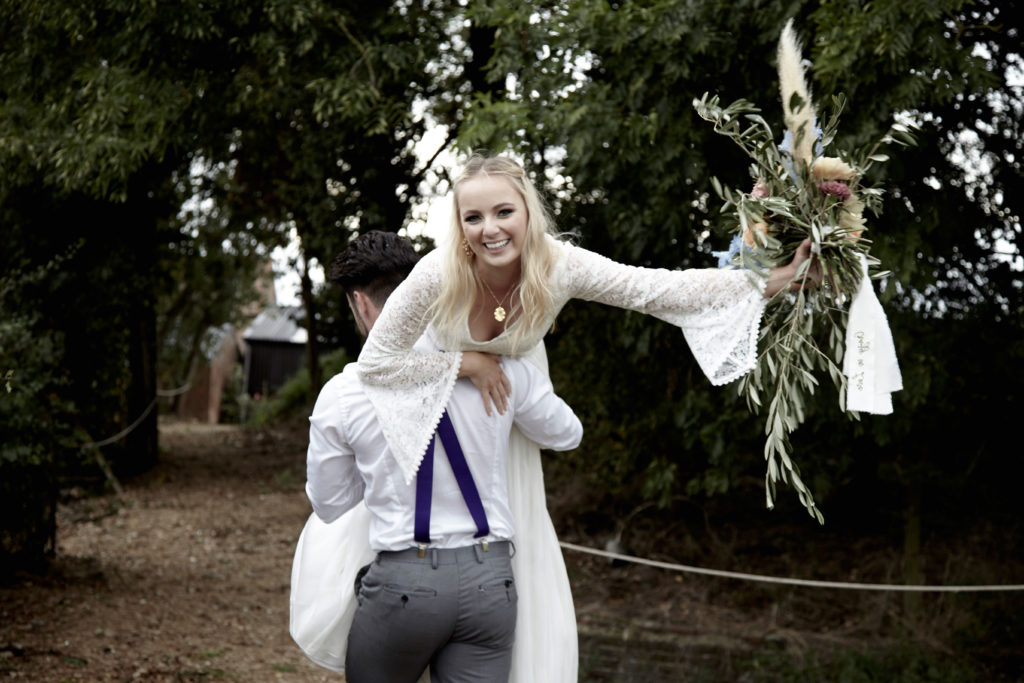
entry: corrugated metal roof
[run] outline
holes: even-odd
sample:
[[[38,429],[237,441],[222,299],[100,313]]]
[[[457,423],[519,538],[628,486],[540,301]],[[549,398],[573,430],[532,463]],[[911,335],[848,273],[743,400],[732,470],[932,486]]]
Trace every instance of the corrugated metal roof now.
[[[247,340],[259,340],[289,342],[299,344],[305,344],[307,340],[307,330],[297,324],[295,319],[301,314],[301,308],[292,306],[282,306],[280,307],[270,307],[258,314],[243,334],[243,338]]]

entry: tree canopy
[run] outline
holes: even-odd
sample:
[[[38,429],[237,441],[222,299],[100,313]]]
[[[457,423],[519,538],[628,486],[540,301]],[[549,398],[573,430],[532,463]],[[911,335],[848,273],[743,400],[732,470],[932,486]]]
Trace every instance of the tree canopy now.
[[[51,391],[67,402],[51,419],[79,438],[63,445],[29,432],[10,432],[2,448],[4,465],[40,459],[65,465],[92,467],[76,446],[132,428],[124,441],[110,445],[116,471],[146,470],[156,456],[157,375],[180,382],[205,327],[234,321],[274,248],[296,229],[308,257],[326,261],[355,230],[402,228],[421,173],[413,151],[425,124],[408,103],[446,89],[428,66],[443,48],[451,8],[445,3],[371,4],[306,1],[143,3],[112,0],[94,3],[5,2],[0,5],[0,205],[12,247],[3,254],[4,311],[12,322],[4,337],[4,368],[11,370],[10,410],[29,416],[43,410]],[[51,499],[57,482],[50,483],[16,495]],[[13,339],[51,338],[51,350],[30,349]],[[321,316],[307,299],[309,327]],[[46,277],[21,276],[45,270]]]

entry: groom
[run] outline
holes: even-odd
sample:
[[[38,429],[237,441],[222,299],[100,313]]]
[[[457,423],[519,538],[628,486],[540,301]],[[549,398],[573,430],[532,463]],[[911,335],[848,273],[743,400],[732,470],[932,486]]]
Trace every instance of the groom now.
[[[500,363],[512,387],[508,411],[487,416],[478,391],[467,379],[457,381],[434,442],[429,447],[414,481],[406,484],[384,440],[372,407],[363,393],[354,363],[324,385],[311,417],[306,490],[316,514],[328,523],[364,500],[371,514],[369,545],[378,554],[357,583],[358,606],[349,636],[345,670],[349,683],[415,681],[429,664],[432,681],[480,680],[507,681],[514,635],[517,596],[510,562],[514,529],[508,502],[506,475],[510,431],[513,424],[544,448],[567,450],[577,446],[583,430],[572,410],[554,394],[548,379],[526,362],[503,358]],[[360,331],[367,334],[389,295],[414,266],[417,256],[408,240],[392,233],[372,232],[357,238],[332,264],[331,279],[343,287]],[[415,346],[421,352],[439,351],[426,334]]]

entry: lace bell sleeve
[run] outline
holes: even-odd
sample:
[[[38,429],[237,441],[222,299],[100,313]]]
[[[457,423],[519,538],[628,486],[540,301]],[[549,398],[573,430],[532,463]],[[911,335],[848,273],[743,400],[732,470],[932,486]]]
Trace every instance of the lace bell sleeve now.
[[[436,250],[424,257],[405,280],[389,297],[365,342],[358,360],[358,369],[365,393],[373,405],[385,438],[408,483],[412,480],[448,401],[457,377],[462,355],[461,351],[439,352],[414,350],[414,345],[427,327],[426,311],[438,295],[440,282],[440,265]]]
[[[713,384],[722,385],[737,379],[755,366],[760,323],[765,304],[763,279],[743,270],[709,269],[670,270],[637,267],[620,264],[600,255],[572,245],[565,245],[566,254],[563,260],[562,286],[569,297],[592,301],[649,314],[681,328],[687,343],[703,371]]]

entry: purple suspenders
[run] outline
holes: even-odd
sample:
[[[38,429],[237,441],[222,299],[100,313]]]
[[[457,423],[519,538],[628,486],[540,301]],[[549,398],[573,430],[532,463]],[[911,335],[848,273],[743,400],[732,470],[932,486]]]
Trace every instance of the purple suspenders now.
[[[481,538],[489,534],[489,527],[481,499],[447,411],[443,412],[437,431],[448,457],[449,461],[461,492],[477,528],[474,538]],[[426,545],[430,543],[429,533],[435,439],[431,438],[417,475],[414,538],[419,545],[422,553]]]

